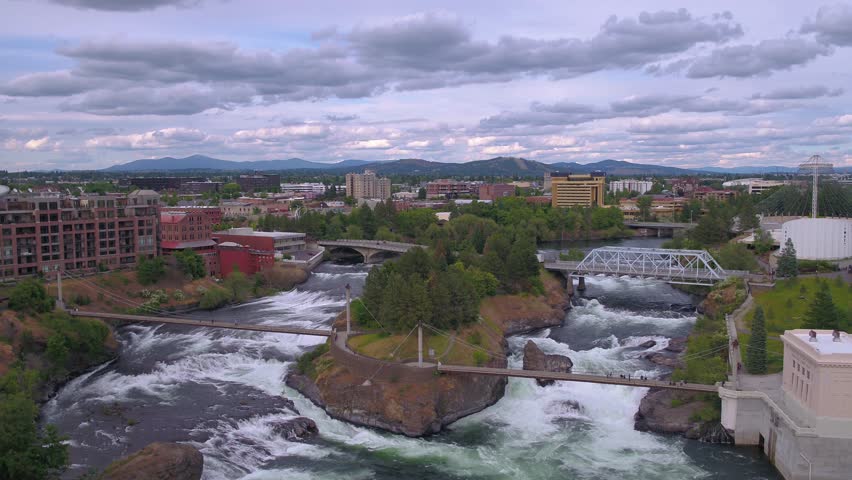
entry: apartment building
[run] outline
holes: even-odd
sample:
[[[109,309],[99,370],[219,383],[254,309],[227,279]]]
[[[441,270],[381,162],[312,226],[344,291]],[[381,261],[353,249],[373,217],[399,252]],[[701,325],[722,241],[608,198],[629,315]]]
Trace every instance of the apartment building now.
[[[551,173],[552,207],[562,208],[576,206],[603,206],[605,195],[605,172],[593,172],[588,174]]]
[[[484,184],[479,186],[478,193],[479,199],[485,201],[493,201],[499,198],[514,196],[515,192],[515,186],[510,184]]]
[[[653,185],[652,181],[629,179],[624,180],[613,181],[609,183],[609,190],[611,193],[626,192],[637,192],[640,194],[644,194],[648,192],[652,189]]]
[[[460,196],[472,194],[476,191],[476,186],[474,183],[455,180],[453,179],[439,179],[426,183],[427,198],[456,198]]]
[[[61,270],[81,273],[135,266],[138,256],[153,256],[157,254],[157,239],[159,203],[159,194],[150,190],[139,190],[126,195],[117,194],[72,196],[57,193],[47,194],[9,194],[0,196],[0,278],[9,279],[41,274],[50,276]]]
[[[353,174],[355,173],[346,174],[346,189],[347,195],[359,200],[374,199],[385,200],[391,197],[391,182],[389,178],[378,177],[372,170],[365,170],[363,174]]]
[[[239,185],[241,192],[253,192],[257,190],[263,190],[268,191],[280,189],[280,174],[255,174],[253,175],[241,175],[234,181]]]

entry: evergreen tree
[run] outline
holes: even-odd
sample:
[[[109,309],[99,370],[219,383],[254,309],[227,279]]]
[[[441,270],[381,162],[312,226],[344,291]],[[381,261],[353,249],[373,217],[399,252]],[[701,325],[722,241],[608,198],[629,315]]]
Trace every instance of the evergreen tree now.
[[[758,306],[755,311],[754,317],[752,323],[751,333],[746,354],[746,366],[749,373],[756,374],[765,374],[767,371],[766,358],[767,354],[766,349],[766,338],[767,334],[766,330],[764,314],[762,307]]]
[[[829,287],[826,282],[820,282],[821,284],[814,296],[814,301],[810,304],[804,326],[810,329],[840,329],[840,315],[833,301]]]
[[[779,277],[796,277],[798,274],[798,264],[796,256],[796,251],[791,238],[787,238],[785,245],[778,260],[778,264],[776,272]]]

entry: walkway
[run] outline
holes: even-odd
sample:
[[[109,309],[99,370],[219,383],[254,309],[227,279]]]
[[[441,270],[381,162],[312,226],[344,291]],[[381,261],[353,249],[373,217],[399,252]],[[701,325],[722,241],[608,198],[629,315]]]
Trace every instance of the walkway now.
[[[681,384],[658,380],[648,379],[629,379],[617,377],[542,371],[480,367],[474,367],[447,365],[438,365],[437,370],[443,373],[461,373],[485,375],[569,381],[614,385],[668,389],[699,392],[718,393],[718,387],[714,385],[694,384],[687,383]]]
[[[182,325],[196,327],[262,332],[320,336],[328,337],[332,334],[331,330],[324,330],[249,324],[238,324],[236,319],[232,322],[218,322],[175,317],[164,317],[85,311],[69,311],[69,314],[74,316],[96,318],[134,322],[141,322]]]

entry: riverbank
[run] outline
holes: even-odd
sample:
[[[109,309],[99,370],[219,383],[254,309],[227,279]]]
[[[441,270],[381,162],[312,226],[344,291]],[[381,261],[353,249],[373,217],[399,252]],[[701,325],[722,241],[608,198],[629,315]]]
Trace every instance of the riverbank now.
[[[738,279],[724,282],[713,287],[698,307],[700,314],[692,330],[672,361],[661,364],[673,367],[672,380],[711,384],[727,380],[730,369],[728,361],[728,339],[725,315],[732,312],[745,300],[747,294],[743,281]],[[644,397],[634,418],[636,430],[681,435],[687,438],[710,443],[732,443],[732,439],[721,425],[721,402],[716,394],[698,394],[652,389]]]
[[[506,378],[471,375],[436,375],[433,370],[403,365],[416,351],[416,339],[390,337],[373,334],[349,339],[349,345],[342,349],[332,342],[328,351],[301,361],[300,370],[289,372],[286,382],[334,418],[413,437],[437,433],[451,423],[491,406],[503,397],[507,382]],[[506,336],[560,324],[570,303],[567,291],[553,275],[545,272],[541,274],[545,295],[502,295],[485,299],[480,306],[480,321],[443,337],[439,334],[426,336],[423,344],[432,350],[427,361],[501,368],[507,367],[508,346]],[[386,354],[389,345],[398,345],[389,359]],[[339,330],[346,329],[339,316],[335,325]]]

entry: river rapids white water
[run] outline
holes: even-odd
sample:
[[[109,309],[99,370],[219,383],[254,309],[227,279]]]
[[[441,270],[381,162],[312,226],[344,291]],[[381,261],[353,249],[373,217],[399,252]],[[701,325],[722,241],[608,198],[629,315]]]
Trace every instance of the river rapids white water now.
[[[281,335],[133,325],[120,329],[121,357],[69,383],[44,407],[45,420],[55,424],[70,438],[72,467],[64,477],[77,478],[153,441],[187,441],[198,447],[205,456],[204,479],[300,479],[304,478],[389,479],[427,478],[584,479],[633,479],[778,478],[766,462],[750,450],[705,445],[673,437],[633,431],[633,416],[646,389],[561,382],[542,389],[531,380],[511,378],[505,397],[494,406],[451,425],[447,432],[423,439],[410,439],[336,421],[284,384],[284,377],[297,356],[323,341],[318,338]],[[657,376],[667,372],[641,358],[643,341],[656,340],[655,351],[666,347],[669,338],[687,335],[695,320],[693,298],[658,282],[590,277],[584,298],[579,298],[561,327],[510,338],[510,365],[520,368],[523,345],[531,338],[546,352],[570,356],[577,372],[610,372]],[[310,327],[327,326],[344,304],[342,287],[349,282],[357,296],[368,271],[366,267],[324,264],[305,284],[293,291],[234,308],[214,312],[218,320]],[[321,436],[306,442],[290,442],[273,433],[275,424],[294,416],[281,397],[292,399],[300,413],[317,421]]]

